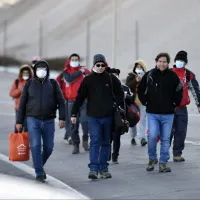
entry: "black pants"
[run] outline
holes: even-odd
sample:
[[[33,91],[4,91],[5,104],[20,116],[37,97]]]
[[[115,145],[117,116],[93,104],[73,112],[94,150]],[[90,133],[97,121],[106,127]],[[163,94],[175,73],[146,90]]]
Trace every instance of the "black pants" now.
[[[111,154],[113,148],[112,158],[114,159],[117,159],[119,155],[119,152],[121,143],[120,138],[121,140],[121,134],[112,134],[111,136],[110,145],[111,146],[110,150],[111,148],[110,152],[110,156],[109,161],[111,158]]]
[[[177,108],[175,113],[174,118],[172,130],[171,134],[170,143],[171,143],[173,138],[174,136],[173,149],[173,156],[181,156],[185,146],[185,141],[187,132],[188,118],[188,114],[187,107],[180,107],[182,108]]]

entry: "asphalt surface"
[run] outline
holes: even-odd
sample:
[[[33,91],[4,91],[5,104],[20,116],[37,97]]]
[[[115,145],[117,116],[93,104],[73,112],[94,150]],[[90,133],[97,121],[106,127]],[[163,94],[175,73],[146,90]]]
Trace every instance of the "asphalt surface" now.
[[[186,162],[182,163],[174,163],[170,158],[169,165],[172,169],[172,173],[160,174],[157,167],[154,172],[148,173],[145,169],[148,161],[147,152],[147,147],[135,146],[130,146],[130,137],[128,133],[122,137],[122,145],[119,159],[120,165],[110,165],[110,170],[113,176],[113,179],[105,180],[91,181],[87,179],[88,173],[88,153],[81,148],[81,153],[78,155],[72,155],[72,147],[63,143],[64,130],[56,128],[55,147],[54,151],[51,157],[45,167],[47,173],[69,185],[73,188],[93,199],[199,199],[200,197],[200,147],[199,145],[187,144],[184,153],[184,157],[186,158]],[[15,75],[13,75],[1,72],[0,77],[1,82],[0,87],[0,92],[1,96],[0,103],[0,119],[1,123],[0,128],[0,153],[8,156],[8,134],[13,131],[13,126],[15,119],[13,110],[13,101],[8,95],[11,84],[15,77]],[[199,128],[199,123],[200,117],[196,116],[191,116],[189,119],[188,135],[187,139],[193,142],[200,141]],[[23,177],[30,179],[34,178],[22,171],[0,160],[0,173]],[[25,162],[24,163],[32,167],[31,161]]]

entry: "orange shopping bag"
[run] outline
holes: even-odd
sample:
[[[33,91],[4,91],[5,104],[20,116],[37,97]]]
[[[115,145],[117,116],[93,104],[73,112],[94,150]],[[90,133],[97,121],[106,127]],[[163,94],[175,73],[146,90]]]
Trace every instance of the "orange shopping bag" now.
[[[28,161],[30,156],[29,138],[28,133],[26,132],[24,133],[11,133],[9,136],[9,160],[14,161]]]

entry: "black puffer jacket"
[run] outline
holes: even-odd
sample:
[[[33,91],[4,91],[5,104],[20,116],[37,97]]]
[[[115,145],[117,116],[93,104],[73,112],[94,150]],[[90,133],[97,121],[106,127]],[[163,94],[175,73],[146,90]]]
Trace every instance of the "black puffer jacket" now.
[[[27,82],[23,90],[20,102],[19,110],[17,118],[17,124],[22,124],[25,117],[34,117],[41,120],[46,120],[56,118],[56,113],[57,107],[59,110],[59,119],[61,120],[65,120],[65,101],[59,85],[58,85],[57,81],[53,79],[49,79],[49,68],[48,64],[44,61],[40,61],[38,62],[37,62],[34,68],[34,79]],[[42,81],[37,78],[35,72],[36,74],[36,70],[41,63],[46,64],[47,70],[47,74],[46,78]]]

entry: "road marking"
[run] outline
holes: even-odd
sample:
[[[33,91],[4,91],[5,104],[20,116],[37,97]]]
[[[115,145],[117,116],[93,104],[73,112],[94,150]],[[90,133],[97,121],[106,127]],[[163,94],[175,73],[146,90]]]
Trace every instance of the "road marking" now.
[[[192,141],[187,141],[186,139],[185,143],[187,144],[191,144],[196,146],[200,146],[200,141],[194,141],[196,142]]]
[[[64,189],[77,195],[78,198],[83,199],[90,199],[90,198],[84,195],[71,187],[63,182],[47,174],[47,177],[50,185],[52,185],[52,186],[60,189]],[[12,162],[8,160],[10,159],[6,156],[2,154],[0,154],[0,160],[1,160],[7,163],[12,165],[17,168],[34,177],[35,177],[35,174],[34,169],[25,164],[21,162]]]

